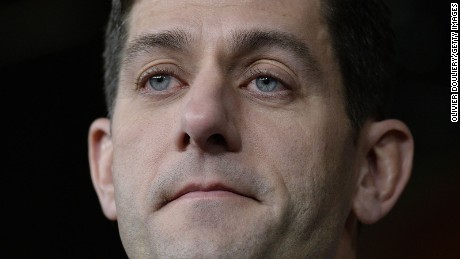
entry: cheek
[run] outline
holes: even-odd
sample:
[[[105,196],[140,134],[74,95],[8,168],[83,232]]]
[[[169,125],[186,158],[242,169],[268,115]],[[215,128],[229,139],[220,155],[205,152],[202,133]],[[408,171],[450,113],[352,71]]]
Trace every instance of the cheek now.
[[[309,125],[307,121],[300,121],[293,123],[288,120],[284,122],[277,121],[276,125],[268,126],[271,130],[271,136],[266,135],[261,142],[265,144],[261,152],[265,153],[266,160],[271,162],[274,168],[282,177],[289,190],[291,190],[296,193],[305,193],[309,196],[315,194],[315,196],[326,194],[319,189],[328,189],[324,185],[332,184],[335,180],[339,180],[343,174],[339,174],[343,166],[344,146],[343,140],[338,136],[334,136],[328,132],[328,126],[324,125],[316,121],[310,121]]]
[[[146,217],[152,207],[148,200],[150,187],[164,158],[171,151],[174,135],[172,131],[174,129],[175,117],[170,112],[146,110],[139,107],[124,105],[125,108],[117,110],[116,115],[113,119],[112,131],[114,147],[113,162],[113,174],[116,193],[117,210],[119,214],[124,212],[129,214],[136,213],[140,214],[140,217]],[[120,102],[120,107],[125,103]],[[164,118],[172,118],[167,120]]]
[[[350,143],[348,124],[345,116],[340,113],[333,113],[328,109],[316,108],[311,110],[316,112],[293,112],[291,116],[285,114],[281,116],[264,116],[260,114],[254,115],[254,120],[247,127],[252,128],[251,137],[247,139],[255,149],[253,153],[257,154],[258,162],[267,164],[267,171],[273,172],[277,180],[278,189],[284,189],[292,212],[290,216],[303,223],[299,225],[313,227],[313,223],[321,219],[332,222],[331,217],[343,218],[349,204],[353,182],[353,175],[351,171],[351,159],[353,152],[353,147]]]

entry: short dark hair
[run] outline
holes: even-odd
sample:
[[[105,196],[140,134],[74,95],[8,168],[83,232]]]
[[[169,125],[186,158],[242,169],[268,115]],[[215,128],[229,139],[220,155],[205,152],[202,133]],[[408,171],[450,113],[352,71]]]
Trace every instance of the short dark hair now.
[[[371,117],[377,120],[383,119],[389,115],[390,101],[392,86],[391,80],[392,74],[391,65],[394,55],[394,48],[393,44],[394,34],[390,25],[390,13],[388,7],[380,0],[324,0],[322,6],[323,16],[326,20],[332,41],[332,45],[338,60],[346,95],[346,109],[353,128],[359,129],[367,118]]]
[[[393,54],[393,35],[390,25],[388,9],[381,0],[322,0],[322,15],[325,19],[331,36],[333,48],[338,59],[342,78],[345,89],[346,107],[347,114],[354,129],[358,131],[366,119],[370,117],[377,119],[382,119],[387,116],[391,85],[390,80],[390,65]],[[105,95],[109,116],[113,114],[114,102],[117,92],[117,88],[121,63],[121,55],[127,39],[127,17],[133,5],[133,0],[112,0],[112,8],[110,13],[106,32],[104,57],[105,81]]]

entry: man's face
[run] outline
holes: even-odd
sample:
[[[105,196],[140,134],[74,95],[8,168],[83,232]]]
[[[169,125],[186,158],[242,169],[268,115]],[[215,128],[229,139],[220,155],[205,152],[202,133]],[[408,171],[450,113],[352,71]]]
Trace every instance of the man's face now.
[[[349,123],[345,111],[343,88],[326,25],[320,14],[320,0],[263,0],[229,1],[140,0],[135,3],[129,18],[127,50],[123,55],[119,88],[112,124],[113,161],[112,165],[117,218],[123,243],[130,257],[186,258],[293,258],[300,257],[319,258],[332,256],[350,210],[356,177],[353,171],[354,150]]]

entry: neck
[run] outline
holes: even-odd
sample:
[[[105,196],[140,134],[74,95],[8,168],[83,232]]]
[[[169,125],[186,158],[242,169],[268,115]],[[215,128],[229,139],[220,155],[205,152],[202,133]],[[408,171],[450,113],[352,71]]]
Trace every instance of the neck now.
[[[356,218],[350,214],[347,219],[344,230],[340,238],[339,244],[335,258],[336,259],[355,259],[356,257],[357,230],[357,226],[358,224]]]

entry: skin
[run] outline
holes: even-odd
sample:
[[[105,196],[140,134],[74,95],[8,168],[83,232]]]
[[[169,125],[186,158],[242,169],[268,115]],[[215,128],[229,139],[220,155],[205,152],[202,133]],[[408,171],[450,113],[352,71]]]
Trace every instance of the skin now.
[[[118,94],[112,119],[98,119],[92,124],[89,135],[90,159],[92,178],[104,212],[109,219],[118,221],[122,241],[129,258],[354,258],[355,222],[373,223],[385,215],[397,200],[409,177],[412,158],[413,143],[409,130],[402,122],[395,120],[377,122],[370,119],[359,133],[356,142],[345,109],[345,101],[338,63],[334,56],[327,27],[319,12],[320,2],[313,0],[266,1],[192,1],[140,0],[135,3],[129,18],[128,50],[123,56]],[[285,46],[266,46],[242,52],[232,46],[234,32],[255,31],[276,31],[292,35],[308,49],[308,55],[301,56]],[[189,43],[179,48],[157,47],[142,50],[129,48],[141,35],[162,33],[166,31],[181,31],[189,35]],[[152,76],[169,76],[170,82],[164,91],[153,90],[148,79]],[[273,92],[263,92],[258,87],[257,79],[280,77]],[[188,186],[193,191],[183,196],[177,194]]]

